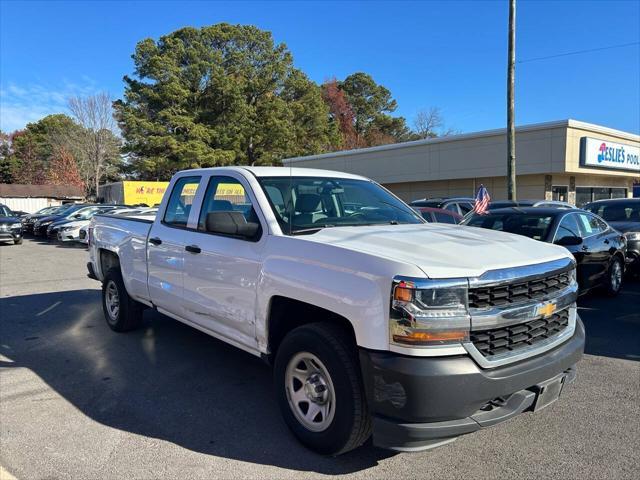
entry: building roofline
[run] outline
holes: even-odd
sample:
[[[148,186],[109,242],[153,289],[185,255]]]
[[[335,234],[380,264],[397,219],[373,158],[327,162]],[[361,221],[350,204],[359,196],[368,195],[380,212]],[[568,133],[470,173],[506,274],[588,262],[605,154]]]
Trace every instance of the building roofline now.
[[[346,150],[306,156],[302,156],[283,159],[284,164],[292,163],[303,161],[340,157],[357,154],[363,154],[382,151],[399,149],[462,140],[506,134],[506,128],[501,128],[448,136],[397,143],[357,149]],[[517,133],[555,128],[577,128],[617,137],[631,141],[640,142],[640,135],[571,119],[560,120],[526,125],[516,127]]]

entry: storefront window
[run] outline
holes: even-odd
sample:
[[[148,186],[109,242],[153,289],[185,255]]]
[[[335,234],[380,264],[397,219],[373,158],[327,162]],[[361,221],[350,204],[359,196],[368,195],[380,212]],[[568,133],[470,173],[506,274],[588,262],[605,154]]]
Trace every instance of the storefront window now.
[[[616,198],[627,198],[627,189],[625,188],[590,187],[576,187],[576,206],[581,207],[585,204],[597,200]]]
[[[568,187],[566,186],[553,186],[552,189],[552,200],[556,201],[560,201],[567,202],[568,200]]]

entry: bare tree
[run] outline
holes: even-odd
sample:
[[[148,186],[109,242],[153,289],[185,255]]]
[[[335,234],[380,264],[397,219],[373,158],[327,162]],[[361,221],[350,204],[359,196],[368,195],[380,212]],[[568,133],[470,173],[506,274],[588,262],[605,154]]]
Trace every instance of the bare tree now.
[[[420,139],[433,138],[439,136],[438,130],[442,128],[444,124],[444,122],[441,111],[438,107],[431,107],[428,109],[422,110],[418,112],[414,120],[414,126],[415,132]]]
[[[97,197],[100,183],[105,174],[109,164],[119,153],[119,146],[116,135],[114,133],[116,126],[112,110],[112,101],[108,93],[98,93],[98,94],[86,97],[73,97],[68,100],[69,109],[75,119],[86,131],[80,140],[80,147],[84,153],[81,165],[85,179],[94,181],[95,193]]]

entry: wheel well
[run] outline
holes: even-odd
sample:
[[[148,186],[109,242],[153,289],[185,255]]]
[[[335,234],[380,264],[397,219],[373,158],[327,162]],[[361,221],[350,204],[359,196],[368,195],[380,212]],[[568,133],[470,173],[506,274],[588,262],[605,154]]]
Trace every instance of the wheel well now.
[[[300,326],[311,323],[320,322],[329,322],[338,325],[344,329],[346,335],[355,343],[355,333],[352,324],[344,317],[328,310],[308,303],[280,296],[274,296],[271,300],[267,326],[268,336],[268,343],[269,359],[273,358],[280,344],[286,335],[292,330]]]
[[[621,252],[617,251],[613,256],[619,258],[622,262],[623,269],[624,269],[625,263],[625,258],[623,254]]]
[[[100,249],[100,267],[103,278],[106,273],[107,273],[109,269],[114,268],[120,268],[119,258],[114,252],[104,249]]]

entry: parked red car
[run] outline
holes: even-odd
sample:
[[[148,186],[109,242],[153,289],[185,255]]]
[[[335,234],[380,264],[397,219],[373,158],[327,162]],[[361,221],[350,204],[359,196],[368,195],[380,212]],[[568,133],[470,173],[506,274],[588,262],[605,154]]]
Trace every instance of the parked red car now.
[[[456,224],[460,223],[464,216],[452,211],[439,208],[427,207],[418,207],[414,206],[413,208],[421,214],[424,219],[428,222],[433,223],[441,223]]]

